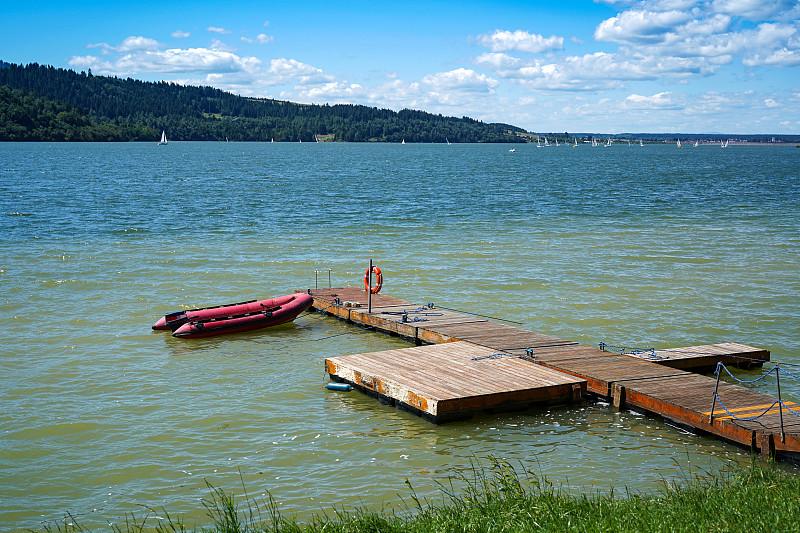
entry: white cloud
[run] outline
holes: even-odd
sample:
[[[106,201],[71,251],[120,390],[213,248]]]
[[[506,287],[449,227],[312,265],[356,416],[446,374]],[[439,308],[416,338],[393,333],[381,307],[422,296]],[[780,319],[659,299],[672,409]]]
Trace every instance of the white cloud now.
[[[453,89],[457,89],[478,92],[491,92],[500,82],[483,74],[479,74],[473,70],[469,69],[460,68],[454,70],[425,76],[421,81],[435,91],[443,91]]]
[[[768,98],[764,100],[764,105],[769,108],[780,107],[780,105],[777,101],[772,98]]]
[[[272,41],[273,37],[262,33],[258,35],[255,39],[251,39],[246,37],[241,37],[242,41],[252,44],[256,42],[260,44],[266,44]]]
[[[236,52],[237,49],[217,39],[212,39],[212,42],[209,49],[216,51],[231,52]]]
[[[515,81],[530,89],[589,91],[603,90],[624,87],[624,82],[646,80],[668,80],[676,82],[691,76],[706,76],[716,71],[719,65],[700,57],[685,58],[631,55],[598,52],[581,56],[568,56],[560,59],[556,62],[547,62],[536,59],[531,61],[515,63],[510,61],[502,61],[492,58],[477,62],[485,67],[499,66],[494,71],[501,77]]]
[[[765,66],[788,67],[793,67],[800,66],[800,51],[796,50],[790,50],[783,48],[764,55],[756,54],[744,59],[743,62],[746,66]]]
[[[356,101],[363,100],[367,93],[360,84],[353,84],[345,82],[329,82],[308,88],[304,88],[293,95],[301,102],[312,103],[319,103],[323,102],[334,103],[348,103]]]
[[[743,32],[742,38],[746,43],[747,48],[743,62],[747,66],[756,66],[760,65],[782,67],[800,66],[800,22],[795,24],[767,23],[761,24],[754,30]]]
[[[646,43],[662,41],[666,33],[692,20],[691,14],[675,10],[660,12],[648,11],[640,9],[626,11],[616,16],[601,22],[596,29],[594,34],[595,40],[622,43]]]
[[[624,101],[624,106],[629,109],[647,110],[658,109],[678,109],[682,107],[675,100],[672,92],[663,92],[648,96],[644,96],[636,94],[629,95]]]
[[[146,50],[150,51],[157,50],[160,46],[156,40],[139,36],[133,36],[126,38],[116,50],[120,52],[125,52]]]
[[[85,66],[96,70],[100,73],[112,75],[130,75],[136,73],[158,73],[162,74],[199,73],[214,73],[255,72],[261,63],[257,58],[251,57],[244,58],[228,52],[203,48],[191,48],[189,49],[171,49],[160,51],[137,51],[127,54],[112,62],[102,61],[92,56],[74,57],[69,61],[69,65],[79,67]]]
[[[87,69],[91,69],[95,74],[106,75],[114,75],[118,73],[110,62],[102,60],[95,56],[88,55],[84,56],[74,56],[67,62],[70,66],[80,70]]]
[[[515,68],[521,63],[521,60],[503,53],[486,53],[479,56],[475,59],[476,64],[495,71],[504,71]]]
[[[225,34],[229,34],[232,32],[231,31],[221,27],[219,27],[210,26],[206,28],[207,31],[216,33]]]
[[[164,45],[153,39],[140,36],[129,36],[118,46],[114,47],[106,43],[94,43],[87,45],[87,48],[102,48],[104,55],[113,51],[120,52],[128,52],[146,50],[156,50]]]
[[[318,68],[298,61],[293,59],[278,58],[271,60],[270,65],[267,71],[270,84],[277,85],[289,83],[298,83],[303,85],[319,83],[326,83],[334,81],[332,77],[324,74],[322,70]]]
[[[602,22],[595,30],[596,40],[622,44],[643,54],[665,56],[718,58],[717,64],[730,63],[735,55],[741,55],[747,65],[767,64],[774,66],[794,66],[796,53],[800,50],[800,33],[797,20],[789,22],[763,22],[754,29],[743,28],[740,18],[753,10],[762,8],[771,13],[795,6],[794,11],[800,14],[800,2],[788,0],[770,0],[765,3],[760,0],[718,0],[712,4],[696,3],[692,9],[661,11],[653,9],[656,4],[645,1],[638,6]]]
[[[176,30],[170,35],[174,38],[187,38],[191,35],[189,32],[185,32],[181,30]]]
[[[539,53],[551,50],[558,50],[563,49],[563,37],[553,36],[546,38],[538,34],[532,34],[525,31],[519,30],[513,32],[499,29],[490,34],[479,35],[476,40],[481,45],[489,48],[494,52],[500,52],[513,50],[531,53]]]
[[[711,9],[716,12],[728,14],[734,16],[742,17],[748,20],[755,21],[770,19],[780,19],[789,20],[796,17],[800,8],[796,0],[713,0],[711,3]]]

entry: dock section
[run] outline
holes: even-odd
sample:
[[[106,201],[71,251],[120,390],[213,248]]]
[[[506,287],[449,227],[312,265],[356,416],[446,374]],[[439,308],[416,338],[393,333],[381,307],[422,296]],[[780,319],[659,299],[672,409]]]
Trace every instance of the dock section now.
[[[787,412],[794,404],[749,389],[693,373],[687,370],[714,368],[718,362],[730,365],[758,366],[769,360],[769,351],[737,343],[725,343],[652,351],[648,354],[617,353],[526,330],[484,318],[373,294],[369,313],[366,291],[355,288],[309,291],[314,297],[314,307],[357,324],[404,337],[422,346],[393,351],[328,358],[325,369],[333,379],[345,381],[389,403],[408,408],[437,423],[465,417],[476,411],[522,408],[535,403],[573,401],[587,393],[610,399],[617,409],[628,407],[659,415],[690,428],[706,432],[772,456],[777,453],[800,456],[800,418]]]
[[[325,362],[327,373],[337,381],[345,381],[383,402],[414,412],[435,423],[467,418],[480,411],[524,410],[532,404],[574,402],[580,400],[586,390],[586,381],[527,362],[521,358],[499,354],[495,350],[465,342],[452,342],[442,344],[328,358]]]

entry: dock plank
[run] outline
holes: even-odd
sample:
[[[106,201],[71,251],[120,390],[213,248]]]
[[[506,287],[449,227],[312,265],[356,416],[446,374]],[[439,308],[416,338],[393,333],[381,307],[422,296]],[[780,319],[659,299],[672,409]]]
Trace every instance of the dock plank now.
[[[667,366],[689,370],[695,370],[713,368],[720,362],[729,366],[756,367],[770,360],[770,351],[738,343],[729,343],[731,342],[676,348],[654,350],[654,362]]]

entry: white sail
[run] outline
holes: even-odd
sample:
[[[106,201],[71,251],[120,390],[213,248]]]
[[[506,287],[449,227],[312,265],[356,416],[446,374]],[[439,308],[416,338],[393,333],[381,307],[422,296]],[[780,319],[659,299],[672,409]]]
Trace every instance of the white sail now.
[[[164,130],[162,130],[162,133],[161,140],[156,144],[161,145],[166,145],[168,142],[166,135]]]

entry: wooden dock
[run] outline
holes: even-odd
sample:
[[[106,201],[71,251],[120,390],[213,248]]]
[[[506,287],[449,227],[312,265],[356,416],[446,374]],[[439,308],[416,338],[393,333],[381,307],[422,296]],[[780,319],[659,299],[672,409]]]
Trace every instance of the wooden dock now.
[[[586,381],[530,363],[520,358],[504,356],[491,349],[465,342],[454,342],[443,344],[329,358],[325,362],[327,373],[339,381],[348,382],[384,402],[416,413],[433,422],[440,423],[469,417],[477,410],[487,411],[520,410],[536,403],[573,402],[580,400],[586,390]]]
[[[508,325],[483,317],[465,314],[428,305],[414,304],[383,295],[373,295],[369,313],[367,292],[358,288],[308,290],[314,298],[314,307],[351,322],[405,338],[420,346],[400,350],[326,358],[326,370],[333,380],[345,381],[385,402],[413,411],[436,423],[467,417],[474,412],[519,409],[541,402],[573,402],[588,393],[611,400],[616,409],[633,408],[669,419],[679,424],[758,450],[765,456],[800,456],[800,419],[787,409],[800,413],[791,402],[778,403],[778,398],[688,371],[712,369],[719,363],[729,365],[758,366],[769,360],[769,351],[734,342],[660,350],[635,354],[617,353]]]

